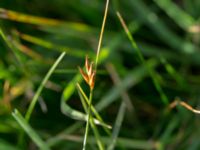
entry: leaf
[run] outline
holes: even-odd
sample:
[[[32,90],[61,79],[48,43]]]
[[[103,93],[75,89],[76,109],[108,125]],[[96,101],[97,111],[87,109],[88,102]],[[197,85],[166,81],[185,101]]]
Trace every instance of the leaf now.
[[[46,83],[49,79],[52,74],[57,66],[63,58],[64,57],[66,53],[64,51],[57,59],[48,72],[41,83],[34,96],[32,100],[26,113],[25,117],[27,121],[29,120],[32,113],[36,104],[36,102],[37,102],[40,95]]]
[[[40,149],[45,150],[50,150],[43,140],[40,137],[32,128],[23,117],[18,110],[15,109],[13,113],[12,114],[12,115],[22,128],[29,136],[35,143]]]

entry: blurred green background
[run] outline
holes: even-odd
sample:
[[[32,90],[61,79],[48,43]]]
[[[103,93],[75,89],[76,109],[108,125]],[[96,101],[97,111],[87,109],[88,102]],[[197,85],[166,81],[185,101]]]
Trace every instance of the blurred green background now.
[[[179,105],[173,109],[169,107],[176,97],[197,109],[200,104],[200,68],[200,0],[194,0],[111,0],[103,40],[100,59],[94,92],[93,104],[105,122],[115,127],[116,116],[124,118],[120,122],[118,139],[114,149],[125,150],[131,149],[184,150],[200,150],[200,116]],[[85,122],[64,114],[61,110],[63,100],[66,106],[70,106],[73,110],[84,112],[76,87],[77,80],[88,95],[88,86],[81,80],[77,67],[84,66],[85,55],[89,55],[91,61],[95,57],[106,1],[98,0],[28,0],[0,0],[0,30],[1,34],[0,45],[0,150],[33,150],[38,149],[38,140],[53,150],[77,150],[82,149],[82,144],[85,127]],[[31,127],[31,135],[23,134],[23,129],[13,117],[12,113],[16,108],[24,117],[32,99],[47,73],[58,57],[64,50],[66,54],[53,72],[42,90],[27,126]],[[137,49],[132,47],[117,16],[116,11],[121,13],[146,62],[142,63],[137,53]],[[113,136],[106,133],[102,127],[98,126],[103,141],[108,148]],[[98,149],[91,129],[87,149]],[[150,66],[151,74],[145,66]],[[34,142],[35,133],[38,134]]]

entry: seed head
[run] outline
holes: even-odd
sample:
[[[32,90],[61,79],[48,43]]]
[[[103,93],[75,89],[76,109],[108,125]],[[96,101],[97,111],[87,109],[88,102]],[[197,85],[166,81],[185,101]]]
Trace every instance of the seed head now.
[[[93,64],[94,64],[93,62],[89,62],[88,56],[86,56],[85,63],[85,67],[86,71],[83,71],[83,69],[79,67],[79,70],[82,76],[88,85],[89,85],[90,89],[93,89],[94,87],[95,81],[95,77],[96,73],[93,69]]]

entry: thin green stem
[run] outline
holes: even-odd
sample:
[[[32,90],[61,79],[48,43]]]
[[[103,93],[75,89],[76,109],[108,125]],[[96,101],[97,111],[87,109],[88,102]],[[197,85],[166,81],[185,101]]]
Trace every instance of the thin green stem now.
[[[111,135],[110,131],[107,129],[111,129],[112,127],[104,122],[103,120],[97,111],[91,103],[91,110],[93,114],[94,112],[94,114],[99,121],[100,121],[103,128],[104,128],[105,132],[107,132],[108,135]],[[88,98],[83,90],[79,84],[77,82],[77,87],[79,94],[80,92],[80,97],[83,97],[84,101],[83,99],[83,104],[84,102],[86,106],[86,102],[88,106],[89,104],[89,98]],[[88,108],[85,107],[86,112],[88,111],[86,109]]]
[[[87,110],[88,115],[87,120],[85,132],[83,144],[83,150],[87,149],[86,148],[87,141],[89,129],[90,120],[91,114],[91,107],[93,94],[93,90],[91,88],[90,90],[89,103],[88,112]]]
[[[99,55],[102,43],[103,35],[106,21],[108,12],[109,0],[107,0],[106,3],[105,9],[104,16],[102,24],[101,32],[100,33],[98,45],[97,50],[95,65],[94,71],[97,72],[97,68],[98,64]],[[86,148],[87,140],[88,136],[89,128],[91,113],[92,95],[93,97],[93,88],[90,87],[89,105],[87,113],[88,113],[88,117],[87,120],[85,133],[84,137],[83,146],[83,150],[87,149]]]
[[[109,0],[107,0],[105,10],[103,21],[101,30],[100,34],[99,39],[97,50],[96,58],[95,65],[95,69],[97,72],[97,67],[98,63],[99,55],[102,43],[103,35],[106,21],[108,12]]]
[[[99,150],[104,150],[105,148],[105,147],[102,142],[102,140],[98,131],[97,127],[94,123],[94,120],[92,119],[90,119],[90,124],[95,136],[97,143],[97,144],[99,148]]]

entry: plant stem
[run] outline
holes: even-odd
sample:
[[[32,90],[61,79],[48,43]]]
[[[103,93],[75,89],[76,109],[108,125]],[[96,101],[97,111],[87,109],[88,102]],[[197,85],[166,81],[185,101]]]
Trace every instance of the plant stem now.
[[[100,34],[99,39],[97,50],[96,57],[95,66],[95,70],[97,70],[97,68],[99,56],[100,51],[103,37],[104,30],[107,17],[108,12],[109,0],[107,0],[105,8],[104,16],[103,20]]]
[[[105,9],[104,16],[102,24],[102,26],[101,30],[98,44],[96,57],[95,64],[95,72],[97,72],[97,68],[98,64],[99,55],[101,47],[103,35],[106,21],[107,16],[108,12],[109,0],[107,0],[106,3]],[[93,97],[93,88],[90,87],[89,105],[87,113],[88,113],[88,117],[87,120],[85,133],[84,137],[83,146],[83,150],[87,149],[86,148],[87,140],[88,136],[89,128],[91,113],[92,95]]]
[[[87,121],[86,126],[84,138],[83,145],[83,150],[87,149],[86,148],[87,141],[89,129],[90,120],[91,114],[91,108],[93,93],[93,89],[90,89],[89,104],[87,113],[88,113]]]

